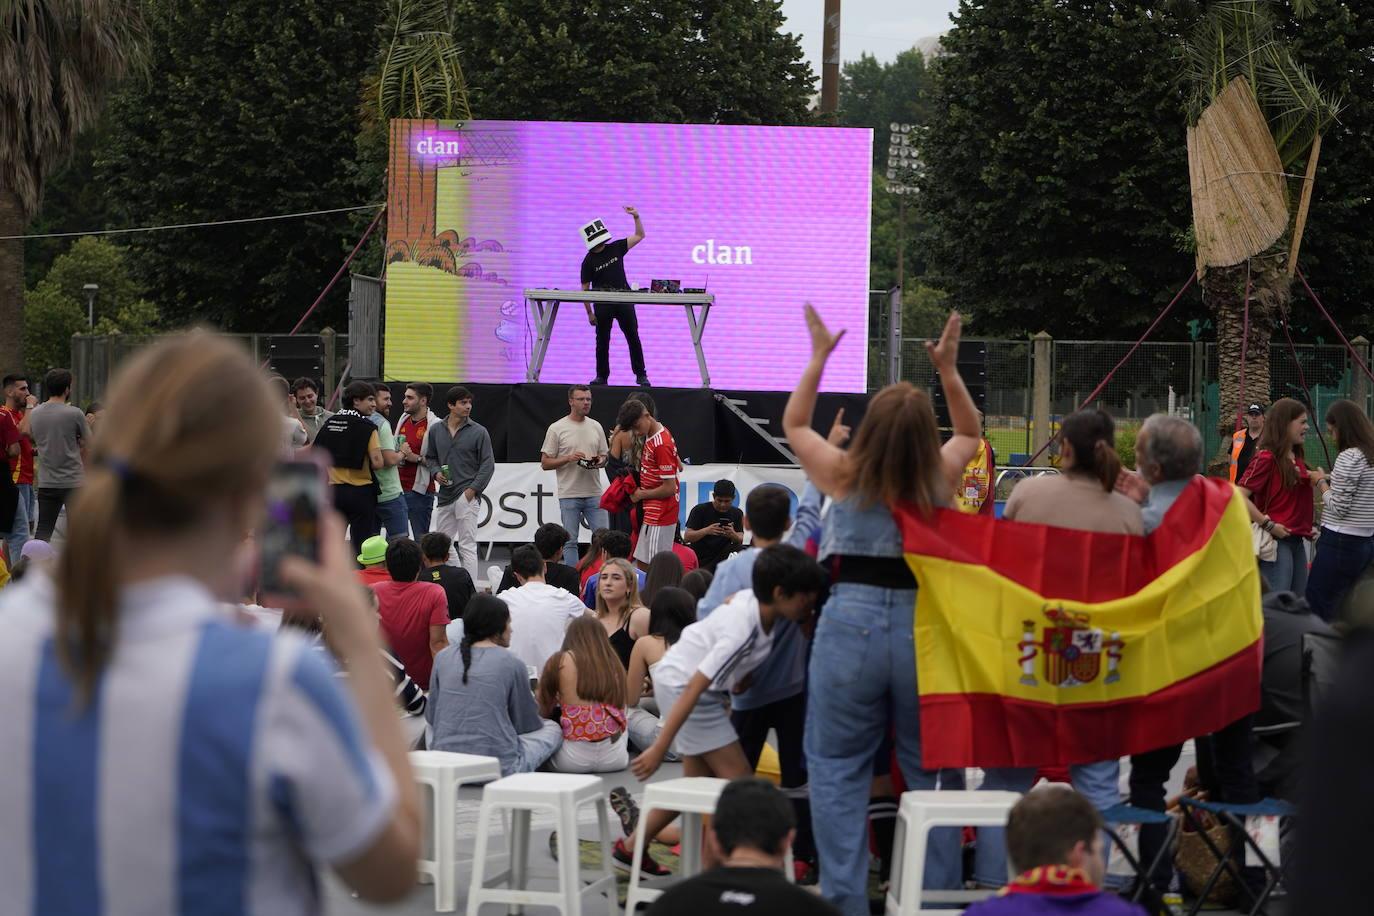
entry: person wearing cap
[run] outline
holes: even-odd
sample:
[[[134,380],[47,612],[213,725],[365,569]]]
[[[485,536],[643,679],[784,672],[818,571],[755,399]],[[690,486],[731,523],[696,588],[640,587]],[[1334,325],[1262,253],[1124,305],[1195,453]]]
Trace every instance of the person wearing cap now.
[[[388,543],[383,535],[375,535],[368,538],[363,542],[361,550],[355,559],[362,568],[357,571],[359,582],[364,585],[370,586],[377,583],[391,581],[385,562]]]
[[[582,234],[588,250],[581,267],[582,289],[587,290],[626,291],[630,289],[623,260],[626,253],[642,241],[646,234],[636,207],[626,206],[624,210],[634,219],[634,233],[626,239],[614,240],[602,219],[593,220],[582,227]],[[596,376],[590,384],[605,385],[610,375],[609,349],[612,323],[618,322],[627,342],[632,370],[638,386],[649,387],[634,305],[629,303],[587,303],[586,307],[589,323],[596,328]]]
[[[742,510],[733,505],[737,492],[732,480],[722,479],[715,482],[710,500],[694,507],[689,514],[682,539],[695,550],[701,567],[714,572],[720,562],[743,546],[744,517]]]
[[[1265,412],[1261,405],[1251,403],[1247,409],[1245,417],[1246,422],[1245,427],[1233,433],[1229,476],[1230,482],[1234,484],[1240,480],[1254,455],[1264,426]]]

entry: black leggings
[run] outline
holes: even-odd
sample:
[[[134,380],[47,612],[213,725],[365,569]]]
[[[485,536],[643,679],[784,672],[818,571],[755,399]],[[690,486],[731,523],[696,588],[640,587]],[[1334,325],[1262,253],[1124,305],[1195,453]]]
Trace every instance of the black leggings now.
[[[330,486],[334,506],[345,518],[349,527],[351,541],[355,555],[361,555],[363,542],[373,535],[376,528],[376,489],[373,485],[361,486],[335,484]]]
[[[804,861],[814,861],[816,852],[812,832],[803,741],[806,712],[806,692],[754,709],[733,712],[731,718],[745,756],[751,768],[756,768],[770,728],[776,730],[778,741],[778,754],[781,773],[781,786],[792,802],[796,814],[797,832],[793,847],[794,857]]]

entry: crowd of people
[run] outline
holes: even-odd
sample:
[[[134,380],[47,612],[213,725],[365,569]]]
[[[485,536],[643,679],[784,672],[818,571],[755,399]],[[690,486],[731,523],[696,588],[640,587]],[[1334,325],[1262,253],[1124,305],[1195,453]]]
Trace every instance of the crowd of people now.
[[[869,913],[870,831],[884,881],[890,876],[896,788],[964,788],[965,772],[923,767],[913,614],[918,590],[890,506],[991,512],[993,456],[972,398],[957,372],[958,315],[929,346],[953,429],[942,438],[929,393],[904,383],[877,392],[854,430],[837,417],[827,436],[812,426],[825,362],[840,339],[807,307],[813,354],[787,404],[782,426],[809,482],[799,499],[775,484],[740,493],[728,478],[715,482],[709,499],[683,513],[677,444],[647,391],[626,398],[609,433],[591,416],[592,388],[570,387],[567,414],[547,427],[540,464],[556,476],[560,515],[513,552],[499,579],[478,574],[476,549],[480,499],[496,471],[492,444],[467,387],[448,388],[442,418],[431,409],[432,385],[409,383],[394,417],[389,386],[350,381],[332,413],[314,380],[266,377],[230,344],[200,333],[150,347],[121,371],[102,409],[70,406],[71,373],[48,372],[38,404],[23,375],[5,376],[0,441],[11,466],[0,495],[9,585],[0,595],[11,638],[0,642],[0,886],[16,889],[40,912],[152,908],[178,894],[182,909],[232,893],[297,913],[314,905],[313,864],[327,865],[364,898],[390,900],[410,890],[420,825],[405,750],[422,747],[495,757],[504,775],[540,770],[653,776],[664,761],[681,761],[683,774],[730,779],[706,850],[714,869],[662,898],[653,909],[669,914],[748,894],[811,912]],[[1301,635],[1350,625],[1343,607],[1374,556],[1374,425],[1355,403],[1336,401],[1322,418],[1336,457],[1328,471],[1307,464],[1308,407],[1286,399],[1251,407],[1233,442],[1231,474],[1253,524],[1255,559],[1266,587],[1263,708],[1197,740],[1199,786],[1213,800],[1241,804],[1301,794],[1299,739],[1258,733],[1306,717]],[[1181,744],[1132,755],[1123,798],[1120,759],[1078,764],[1056,777],[1073,788],[1029,790],[1046,774],[1033,768],[986,767],[980,787],[1027,793],[1004,829],[980,829],[967,872],[958,831],[936,830],[929,844],[926,887],[1007,886],[1008,896],[977,911],[1013,914],[1018,896],[1081,900],[1085,915],[1130,911],[1104,889],[1103,814],[1122,804],[1163,812]],[[1003,518],[1084,531],[1148,537],[1204,466],[1203,437],[1186,418],[1157,414],[1136,431],[1134,471],[1121,465],[1113,418],[1092,408],[1063,419],[1057,472],[1021,481],[1009,494]],[[250,582],[266,481],[278,459],[305,453],[323,458],[329,496],[318,563],[289,557],[281,573],[298,598],[277,612],[260,608]],[[623,786],[610,794],[625,831],[613,855],[628,870],[636,836],[676,841],[672,811],[641,818]],[[803,882],[818,876],[825,903],[777,878],[787,849]],[[780,790],[751,780],[774,734]],[[1168,832],[1153,825],[1140,830],[1141,859],[1152,861]],[[1166,870],[1142,877],[1156,897],[1170,887]],[[115,831],[144,838],[137,848],[114,842]],[[646,875],[668,873],[646,854]]]

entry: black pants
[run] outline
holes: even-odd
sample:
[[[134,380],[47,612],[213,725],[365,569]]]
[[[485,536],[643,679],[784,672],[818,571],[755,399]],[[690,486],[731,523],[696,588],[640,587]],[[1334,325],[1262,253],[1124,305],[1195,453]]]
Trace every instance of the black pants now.
[[[351,541],[355,555],[361,555],[363,542],[369,538],[376,528],[377,491],[375,485],[361,486],[335,484],[330,486],[334,507],[343,515],[349,526]]]
[[[77,491],[75,488],[40,487],[35,491],[39,517],[35,536],[36,540],[50,541],[60,513],[64,505],[68,504]]]
[[[635,305],[622,303],[596,303],[593,308],[596,319],[596,378],[608,380],[610,373],[610,361],[609,356],[612,322],[618,322],[628,345],[632,371],[638,377],[646,374],[642,346],[639,337]]]
[[[806,696],[804,691],[796,695],[756,709],[732,712],[732,723],[739,737],[744,754],[751,768],[756,768],[769,731],[776,730],[782,788],[792,802],[797,820],[797,834],[793,846],[794,858],[805,861],[814,861],[816,852],[812,832],[803,741],[806,707]]]
[[[1180,758],[1183,746],[1179,744],[1131,756],[1130,783],[1130,804],[1135,807],[1160,812],[1166,811],[1166,785],[1173,769]],[[1148,868],[1164,845],[1170,827],[1165,824],[1141,824],[1139,838],[1139,857],[1142,869]],[[1149,878],[1157,890],[1167,890],[1172,869],[1172,861],[1167,858]]]

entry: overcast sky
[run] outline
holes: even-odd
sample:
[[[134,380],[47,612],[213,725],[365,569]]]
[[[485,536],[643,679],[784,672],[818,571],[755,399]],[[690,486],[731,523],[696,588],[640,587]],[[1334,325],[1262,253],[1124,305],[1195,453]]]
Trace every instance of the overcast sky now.
[[[890,61],[901,51],[913,46],[918,39],[940,34],[949,28],[949,14],[958,8],[958,0],[841,0],[841,54],[844,61],[856,59],[865,51],[882,61]],[[782,0],[782,10],[787,19],[786,30],[800,35],[805,56],[818,78],[820,70],[824,0]]]

